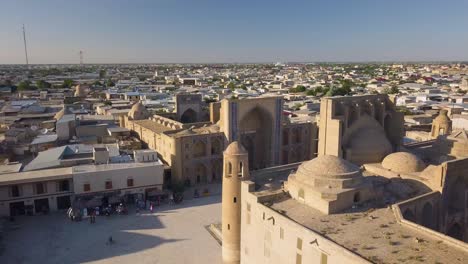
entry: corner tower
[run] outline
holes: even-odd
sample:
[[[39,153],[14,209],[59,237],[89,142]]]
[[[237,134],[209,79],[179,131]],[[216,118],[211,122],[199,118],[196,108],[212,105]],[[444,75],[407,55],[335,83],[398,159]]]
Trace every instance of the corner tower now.
[[[452,126],[452,122],[448,116],[448,112],[446,109],[442,109],[441,111],[440,109],[439,115],[434,119],[432,123],[431,136],[433,138],[437,138],[438,136],[447,135],[451,134]]]
[[[222,256],[224,264],[231,264],[240,263],[240,246],[241,224],[241,181],[249,179],[248,157],[248,153],[245,149],[239,142],[235,141],[228,146],[224,152],[223,182],[222,183]]]

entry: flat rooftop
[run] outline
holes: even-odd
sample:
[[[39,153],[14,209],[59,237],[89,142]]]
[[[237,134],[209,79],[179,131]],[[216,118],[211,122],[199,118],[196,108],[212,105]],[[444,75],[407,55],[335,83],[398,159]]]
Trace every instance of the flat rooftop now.
[[[253,194],[259,197],[269,196],[263,204],[299,224],[325,237],[351,251],[375,263],[441,263],[440,259],[444,260],[443,263],[465,263],[464,260],[468,259],[468,252],[452,246],[438,239],[399,224],[392,210],[389,205],[408,198],[398,198],[405,194],[403,186],[408,187],[407,193],[411,193],[413,197],[426,191],[418,185],[412,185],[403,179],[396,179],[392,182],[386,182],[389,180],[366,171],[362,172],[366,178],[371,177],[376,185],[390,186],[392,193],[385,187],[384,198],[373,200],[338,214],[327,215],[309,206],[292,199],[290,195],[282,190],[282,181],[287,181],[288,171],[295,170],[294,165],[277,167],[276,171],[267,169],[251,174],[255,177],[256,189]]]
[[[135,120],[133,122],[147,129],[157,133],[161,133],[172,129],[158,123],[152,120]]]
[[[72,170],[71,166],[66,168],[61,168],[41,170],[30,171],[26,171],[13,173],[9,173],[0,175],[0,186],[5,185],[17,184],[22,183],[36,181],[56,180],[61,179],[65,179],[72,178]]]
[[[152,162],[136,162],[118,163],[114,163],[95,165],[94,164],[88,165],[81,165],[72,167],[72,173],[74,174],[92,172],[103,171],[122,170],[147,167],[158,165],[162,165],[163,164],[159,161],[156,161]]]
[[[468,253],[446,244],[442,241],[405,227],[397,223],[391,208],[369,208],[363,211],[361,207],[358,212],[349,211],[341,214],[326,215],[285,195],[284,199],[279,199],[272,204],[271,208],[276,211],[282,212],[289,218],[307,228],[314,231],[375,263],[411,263],[415,262],[434,263],[442,259],[447,263],[464,263],[468,258]]]

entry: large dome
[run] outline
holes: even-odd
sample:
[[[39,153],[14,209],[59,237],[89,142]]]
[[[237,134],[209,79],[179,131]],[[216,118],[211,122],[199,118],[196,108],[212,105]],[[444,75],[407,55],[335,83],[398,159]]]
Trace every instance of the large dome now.
[[[305,162],[300,165],[296,174],[297,178],[307,179],[311,177],[341,178],[348,178],[360,175],[360,168],[356,165],[350,162],[335,156],[329,155],[323,155]]]
[[[383,158],[392,152],[393,150],[392,146],[387,137],[384,128],[373,118],[366,114],[365,114],[351,126],[343,139],[344,154],[346,159],[356,164],[374,163],[381,162]]]
[[[382,162],[382,166],[386,169],[399,173],[406,173],[419,172],[425,169],[426,166],[424,162],[415,155],[411,153],[407,152],[395,152],[385,157]]]

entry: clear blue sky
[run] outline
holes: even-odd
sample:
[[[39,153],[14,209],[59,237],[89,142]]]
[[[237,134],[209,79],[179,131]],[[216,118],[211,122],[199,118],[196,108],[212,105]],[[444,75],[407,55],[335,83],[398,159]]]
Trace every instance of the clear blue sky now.
[[[468,60],[468,0],[248,0],[59,0],[0,0],[0,64],[13,63],[24,63],[24,55],[21,28],[22,24],[26,25],[30,63],[79,63],[79,49],[84,51],[85,63],[229,62],[321,61]]]

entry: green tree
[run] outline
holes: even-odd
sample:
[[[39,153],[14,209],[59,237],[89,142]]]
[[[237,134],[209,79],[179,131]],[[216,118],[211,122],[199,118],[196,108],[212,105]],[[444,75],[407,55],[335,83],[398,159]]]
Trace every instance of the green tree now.
[[[99,78],[101,79],[105,78],[106,75],[106,71],[104,70],[100,70],[99,73]]]
[[[346,88],[340,87],[332,87],[326,92],[326,96],[341,96],[348,95],[350,92],[350,90]]]
[[[404,106],[397,106],[396,109],[399,113],[400,112],[404,113],[404,115],[413,115],[414,113],[409,110],[409,109]]]
[[[65,88],[71,88],[73,85],[73,80],[69,79],[65,79],[63,82],[62,87]]]
[[[317,87],[313,88],[315,89],[308,90],[306,94],[310,96],[317,96],[322,95],[327,93],[329,89],[328,87],[319,86]]]
[[[306,93],[306,95],[311,96],[316,96],[317,94],[316,90],[314,89],[310,89],[312,90],[308,90]]]
[[[235,89],[235,85],[234,82],[229,82],[229,84],[227,86],[228,89],[233,90]]]
[[[295,103],[293,107],[292,107],[294,111],[300,110],[300,108],[305,104],[299,103]]]
[[[106,82],[106,87],[111,87],[115,86],[115,83],[109,78]]]
[[[52,85],[50,83],[43,80],[39,80],[37,81],[36,82],[36,87],[39,89],[44,89],[51,88]]]
[[[382,93],[387,94],[398,94],[399,92],[399,90],[397,86],[393,86],[389,88],[387,87],[383,89]]]
[[[306,91],[306,87],[302,85],[298,85],[294,88],[290,88],[289,91],[289,92],[293,93],[297,93],[304,92]]]
[[[18,84],[17,88],[19,91],[32,90],[35,88],[31,86],[31,82],[28,80],[24,80],[26,81],[22,81]]]
[[[92,84],[95,86],[102,86],[102,83],[100,81],[96,81]]]

